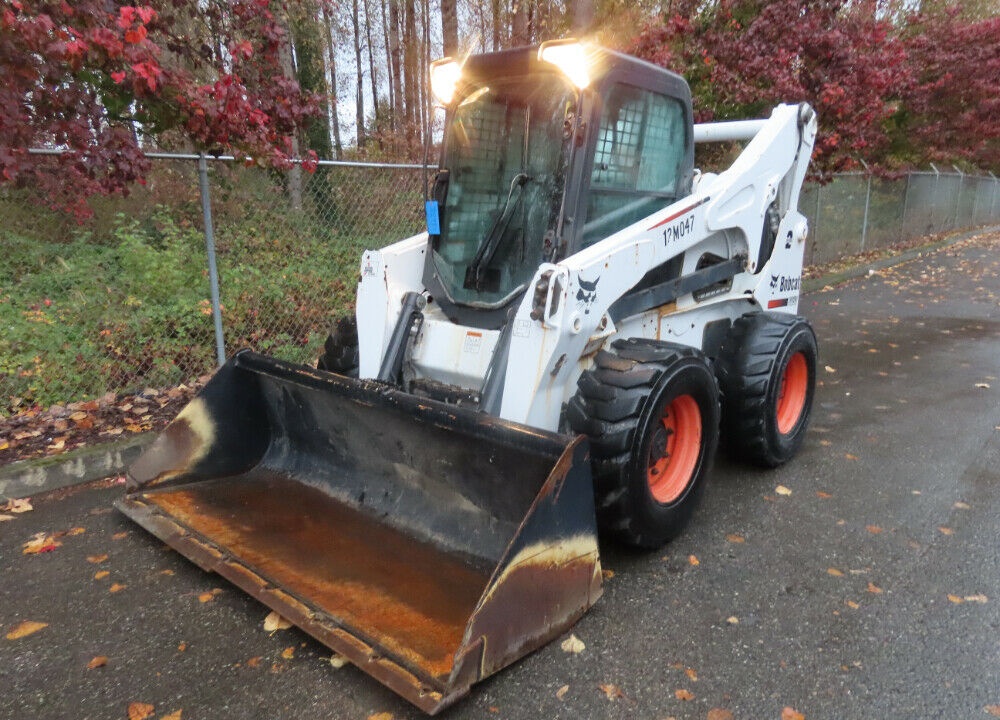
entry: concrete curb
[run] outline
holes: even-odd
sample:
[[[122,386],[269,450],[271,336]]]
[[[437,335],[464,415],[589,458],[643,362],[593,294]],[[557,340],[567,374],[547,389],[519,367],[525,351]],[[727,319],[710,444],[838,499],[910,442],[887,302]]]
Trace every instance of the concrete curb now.
[[[0,497],[15,498],[88,482],[124,472],[127,467],[155,437],[157,433],[144,433],[119,442],[92,446],[55,456],[16,462],[0,469]],[[901,253],[858,265],[836,273],[808,280],[803,283],[803,293],[814,293],[828,286],[835,286],[849,280],[867,275],[870,270],[879,270],[913,260],[923,255],[982,233],[1000,231],[1000,226],[991,226],[957,234]]]
[[[59,455],[15,462],[0,468],[0,498],[16,498],[45,492],[69,486],[84,483],[122,473],[127,466],[133,462],[158,433],[149,432],[137,435],[121,441],[85,447]]]

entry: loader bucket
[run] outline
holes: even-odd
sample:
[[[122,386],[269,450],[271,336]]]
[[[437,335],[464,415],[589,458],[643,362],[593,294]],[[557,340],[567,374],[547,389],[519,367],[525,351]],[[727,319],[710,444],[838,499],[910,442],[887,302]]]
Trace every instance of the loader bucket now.
[[[217,572],[425,711],[433,714],[467,693],[471,685],[565,632],[596,600],[602,591],[587,440],[544,432],[479,413],[410,396],[377,383],[355,380],[243,351],[227,363],[130,468],[126,496],[115,503],[126,515],[206,570]]]

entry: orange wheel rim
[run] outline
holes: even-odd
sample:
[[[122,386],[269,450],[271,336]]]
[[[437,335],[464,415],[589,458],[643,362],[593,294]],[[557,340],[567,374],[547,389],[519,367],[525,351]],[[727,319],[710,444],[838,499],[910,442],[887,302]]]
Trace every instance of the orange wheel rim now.
[[[683,395],[673,399],[665,408],[659,424],[654,429],[650,444],[647,471],[647,480],[651,493],[658,503],[669,503],[678,499],[689,485],[697,465],[702,444],[702,418],[697,402],[689,395]]]
[[[801,351],[791,357],[782,374],[776,410],[778,432],[784,435],[790,433],[800,420],[805,407],[808,388],[808,367],[805,356]]]

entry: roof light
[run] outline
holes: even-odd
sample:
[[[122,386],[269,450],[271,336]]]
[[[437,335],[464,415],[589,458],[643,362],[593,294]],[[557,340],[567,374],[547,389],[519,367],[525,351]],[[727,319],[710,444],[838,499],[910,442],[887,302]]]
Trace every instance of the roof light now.
[[[430,80],[431,90],[436,99],[443,105],[448,106],[453,99],[457,85],[461,77],[462,65],[450,57],[445,57],[432,62],[430,66]]]
[[[582,89],[591,84],[588,69],[587,55],[583,46],[580,42],[574,39],[560,40],[546,41],[540,45],[538,52],[538,59],[556,66],[573,84]]]

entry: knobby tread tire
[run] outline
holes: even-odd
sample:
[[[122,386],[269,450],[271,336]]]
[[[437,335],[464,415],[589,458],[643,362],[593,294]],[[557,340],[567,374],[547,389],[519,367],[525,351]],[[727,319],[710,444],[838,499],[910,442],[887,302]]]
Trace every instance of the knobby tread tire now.
[[[810,325],[804,318],[788,314],[759,312],[746,315],[736,320],[719,350],[715,365],[722,396],[722,434],[724,447],[735,457],[759,466],[773,468],[785,463],[797,453],[803,441],[810,417],[815,387],[816,366],[818,354],[815,335]],[[799,351],[805,356],[808,373],[808,386],[805,404],[794,427],[787,433],[780,433],[777,426],[776,410],[782,375],[790,357]]]
[[[359,358],[358,333],[356,318],[352,315],[339,318],[333,329],[326,339],[323,354],[317,359],[317,368],[322,370],[352,377],[358,377]]]
[[[567,405],[567,418],[572,429],[590,437],[596,506],[600,528],[625,544],[644,549],[656,548],[677,535],[688,521],[695,507],[715,453],[718,437],[719,405],[717,381],[702,352],[690,347],[652,340],[635,338],[615,341],[612,352],[602,351],[595,356],[595,366],[580,376],[577,393]],[[645,443],[652,413],[658,412],[675,386],[698,397],[703,426],[701,454],[690,485],[679,499],[668,505],[661,505],[652,496],[646,479],[648,447]]]

